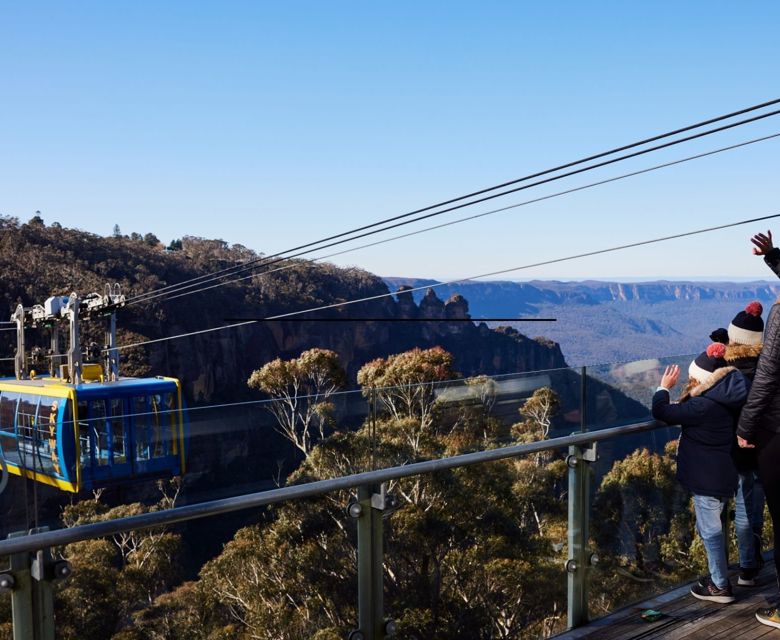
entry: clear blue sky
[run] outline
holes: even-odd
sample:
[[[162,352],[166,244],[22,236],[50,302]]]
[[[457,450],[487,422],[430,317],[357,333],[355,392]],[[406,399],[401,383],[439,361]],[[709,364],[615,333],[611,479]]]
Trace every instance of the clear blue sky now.
[[[8,2],[0,5],[0,213],[27,219],[40,209],[45,220],[108,235],[116,223],[125,232],[153,232],[166,242],[184,234],[219,238],[269,253],[695,121],[780,96],[778,77],[780,4],[773,2],[430,2]],[[686,165],[338,258],[338,264],[355,264],[384,275],[453,278],[711,225],[778,212],[778,140]],[[519,278],[770,276],[750,253],[746,238],[757,229],[752,227],[515,274]],[[567,187],[780,130],[780,117],[724,135],[568,181]],[[558,186],[533,191],[539,195],[557,190]]]

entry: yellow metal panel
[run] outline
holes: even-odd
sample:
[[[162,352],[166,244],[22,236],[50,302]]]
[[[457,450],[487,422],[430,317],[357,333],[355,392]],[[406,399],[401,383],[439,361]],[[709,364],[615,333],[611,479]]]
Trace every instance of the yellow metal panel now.
[[[164,380],[175,382],[177,388],[178,412],[178,433],[180,462],[182,475],[184,475],[186,471],[185,449],[184,442],[183,422],[182,401],[182,395],[181,384],[179,380],[174,378],[163,377]]]
[[[89,363],[82,366],[82,379],[85,381],[97,381],[104,382],[104,373],[102,365],[97,363]]]
[[[76,486],[75,491],[78,492],[81,488],[81,457],[79,433],[78,412],[78,404],[75,389],[71,388],[66,388],[69,392],[68,397],[71,403],[73,419],[73,430],[75,442],[75,454]]]
[[[24,381],[5,381],[0,383],[0,391],[6,392],[21,393],[32,395],[37,395],[47,397],[68,398],[74,389],[63,384],[42,385],[40,386],[36,385],[24,384]]]
[[[49,476],[27,469],[22,470],[16,465],[6,462],[9,473],[19,476],[23,476],[30,479],[52,486],[62,490],[76,493],[79,490],[77,486],[70,482]]]

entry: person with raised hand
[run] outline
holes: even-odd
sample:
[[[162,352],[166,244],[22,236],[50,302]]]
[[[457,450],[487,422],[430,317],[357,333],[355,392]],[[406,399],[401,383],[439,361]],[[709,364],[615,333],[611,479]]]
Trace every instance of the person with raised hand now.
[[[724,507],[735,494],[738,484],[737,470],[732,456],[736,416],[747,398],[749,383],[743,374],[724,360],[725,344],[713,343],[689,365],[687,384],[677,404],[670,401],[670,391],[678,383],[680,372],[678,365],[666,367],[659,386],[651,401],[653,418],[681,427],[677,458],[677,479],[693,496],[697,530],[702,540],[706,552],[710,574],[691,588],[691,594],[697,598],[723,604],[731,603],[735,600],[729,579],[721,519]]]
[[[735,528],[737,536],[740,568],[737,585],[742,586],[755,586],[757,574],[763,565],[763,557],[761,552],[764,506],[765,501],[763,487],[758,476],[758,462],[755,450],[735,447],[734,458],[738,473],[738,487],[735,499]],[[728,326],[724,359],[728,365],[736,367],[752,382],[762,348],[764,324],[762,317],[763,307],[759,301],[752,301],[732,319]]]
[[[753,382],[748,398],[739,418],[737,433],[738,446],[747,449],[757,449],[758,471],[766,496],[766,500],[774,527],[774,558],[776,573],[780,577],[780,463],[780,375],[780,305],[776,300],[767,317],[763,338],[763,348],[759,357]],[[780,249],[773,247],[771,231],[754,235],[751,239],[754,254],[763,256],[767,265],[780,277]],[[755,614],[758,621],[771,627],[780,628],[780,612],[776,606],[758,609]]]
[[[763,256],[765,262],[779,278],[780,276],[780,249],[773,246],[772,235],[771,229],[766,234],[762,233],[758,233],[751,237],[751,241],[753,245],[753,254]]]

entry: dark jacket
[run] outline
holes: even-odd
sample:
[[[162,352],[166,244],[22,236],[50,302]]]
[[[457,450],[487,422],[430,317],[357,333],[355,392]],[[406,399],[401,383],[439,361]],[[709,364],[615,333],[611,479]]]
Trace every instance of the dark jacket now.
[[[736,368],[751,381],[753,380],[757,366],[758,359],[762,349],[762,344],[748,345],[733,343],[726,345],[724,359],[728,365]]]
[[[691,397],[684,402],[671,405],[668,390],[658,390],[652,398],[652,412],[654,417],[670,424],[679,424],[682,430],[677,455],[677,478],[683,486],[694,494],[724,498],[734,496],[737,486],[737,471],[732,455],[736,417],[748,394],[749,381],[735,367],[724,367],[719,369],[704,383],[691,390]]]
[[[780,432],[780,304],[776,303],[770,309],[765,326],[763,346],[748,399],[740,415],[737,434],[749,442],[754,442],[756,431],[760,429],[776,433]]]
[[[727,345],[724,358],[728,365],[736,367],[752,384],[758,361],[762,348],[762,344],[748,345],[733,343]],[[758,469],[757,450],[750,448],[740,448],[735,445],[734,458],[738,472],[745,472],[755,471]]]
[[[764,261],[775,274],[780,278],[780,248],[773,248],[769,253],[764,256]]]

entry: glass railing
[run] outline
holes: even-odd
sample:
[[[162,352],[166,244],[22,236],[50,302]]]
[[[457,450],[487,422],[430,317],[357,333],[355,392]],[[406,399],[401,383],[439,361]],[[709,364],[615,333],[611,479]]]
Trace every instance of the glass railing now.
[[[689,499],[674,478],[674,441],[680,430],[652,425],[633,427],[650,419],[650,400],[666,364],[690,362],[688,356],[613,365],[555,370],[336,393],[327,398],[282,399],[185,409],[187,473],[177,482],[136,478],[78,497],[13,477],[0,499],[2,537],[36,526],[85,532],[78,539],[101,532],[77,527],[127,515],[181,513],[168,526],[54,547],[55,557],[70,561],[73,575],[55,586],[57,638],[239,637],[340,638],[359,627],[364,638],[386,637],[394,629],[400,638],[543,638],[704,573],[703,557],[696,543]],[[9,598],[0,595],[0,639],[10,628]],[[75,615],[75,598],[92,598],[94,620]],[[344,477],[390,468],[393,473],[330,484]],[[303,500],[284,492],[314,486]],[[251,494],[253,509],[229,500]],[[218,504],[219,518],[201,518]],[[178,626],[165,637],[158,625]],[[598,459],[586,445],[597,439]],[[382,605],[368,615],[369,602]]]

